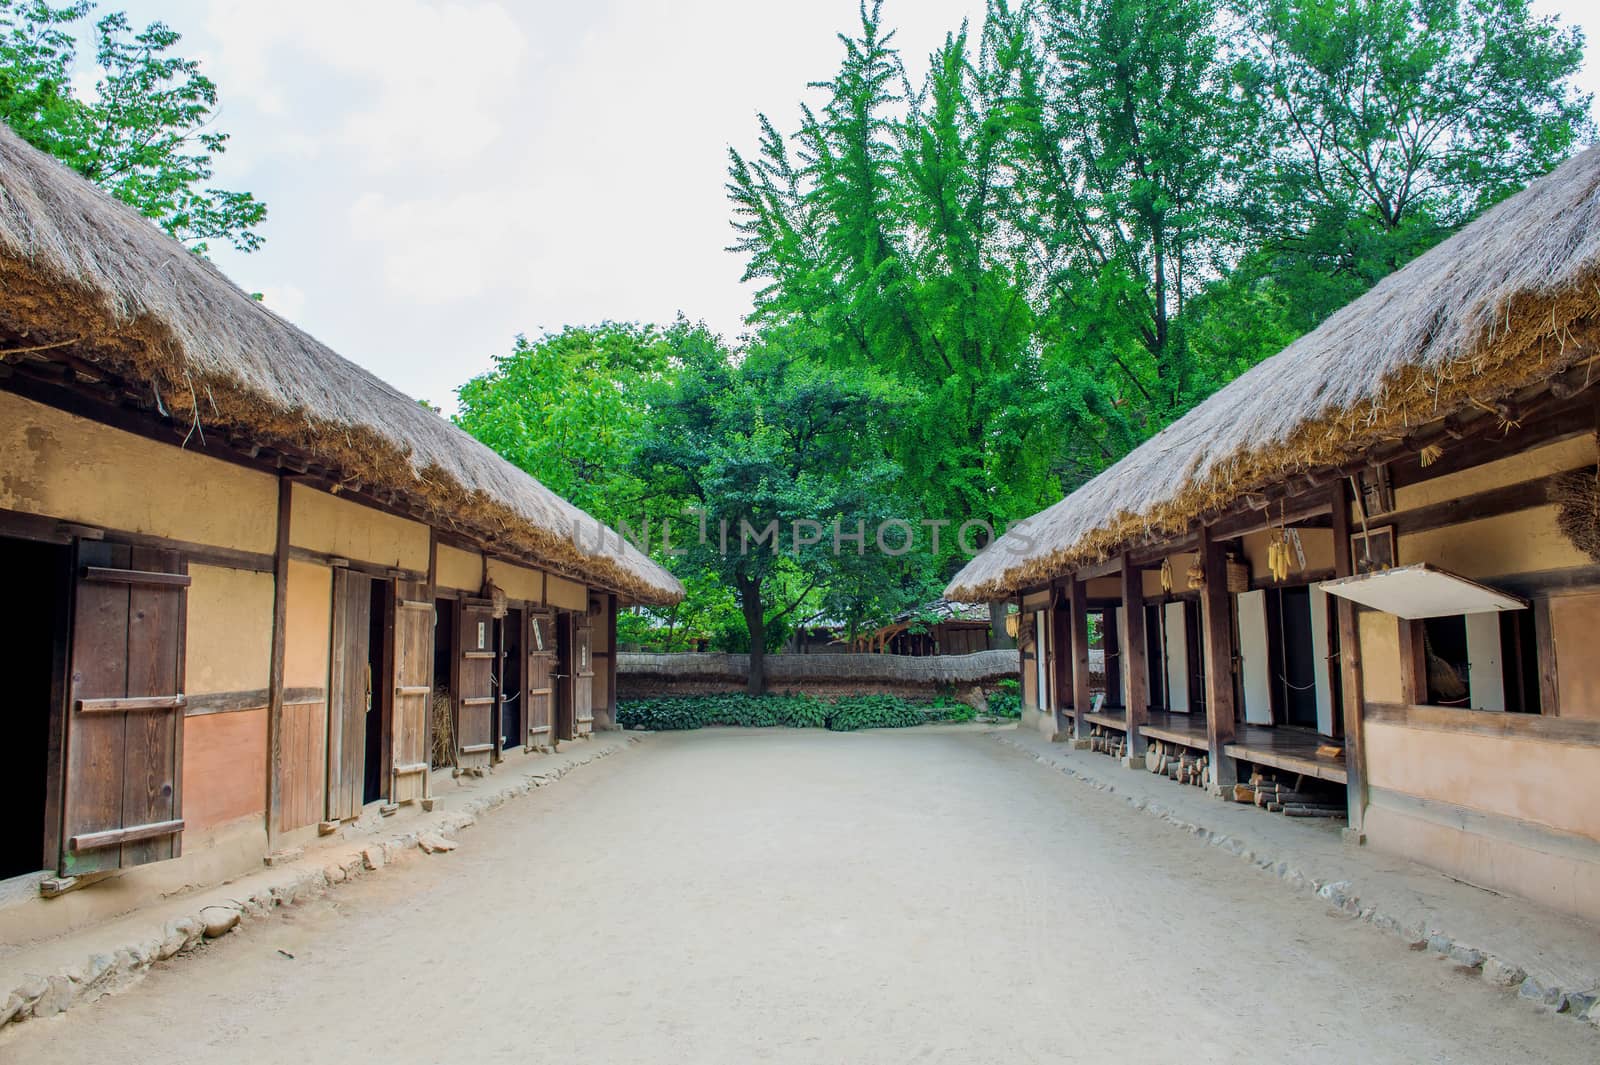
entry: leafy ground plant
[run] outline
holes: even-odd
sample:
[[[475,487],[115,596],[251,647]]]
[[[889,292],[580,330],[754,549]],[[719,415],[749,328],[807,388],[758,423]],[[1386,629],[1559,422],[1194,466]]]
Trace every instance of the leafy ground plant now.
[[[854,731],[863,729],[911,727],[934,721],[971,721],[972,708],[945,700],[928,703],[915,702],[886,694],[848,696],[829,702],[804,694],[765,695],[731,694],[650,698],[622,701],[618,708],[618,722],[623,728],[667,731],[694,729],[709,726],[826,728],[836,731]]]

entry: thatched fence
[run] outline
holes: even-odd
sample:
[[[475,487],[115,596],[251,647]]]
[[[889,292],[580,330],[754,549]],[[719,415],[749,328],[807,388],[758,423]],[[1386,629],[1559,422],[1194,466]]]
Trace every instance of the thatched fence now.
[[[992,650],[968,654],[914,657],[882,654],[771,654],[763,660],[769,691],[802,691],[822,696],[884,691],[900,694],[931,694],[942,689],[990,688],[999,680],[1017,677],[1019,665],[1016,650]],[[694,694],[742,690],[749,678],[748,654],[698,653],[654,654],[621,652],[617,656],[619,696],[624,699],[669,694]]]

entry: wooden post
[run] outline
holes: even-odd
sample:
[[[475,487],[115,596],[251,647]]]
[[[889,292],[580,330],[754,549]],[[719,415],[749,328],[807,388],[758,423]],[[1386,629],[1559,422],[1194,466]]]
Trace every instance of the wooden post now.
[[[1408,705],[1421,705],[1427,703],[1427,666],[1424,621],[1400,618],[1399,625],[1400,685],[1402,702]]]
[[[288,578],[293,481],[280,474],[274,564],[274,594],[269,673],[267,733],[267,848],[269,855],[274,847],[281,818],[282,725],[284,702]]]
[[[1072,670],[1072,689],[1075,714],[1074,738],[1087,743],[1090,733],[1090,726],[1085,717],[1092,708],[1090,685],[1086,584],[1069,575],[1068,592]]]
[[[1225,550],[1223,544],[1213,539],[1210,530],[1202,524],[1199,535],[1199,547],[1204,576],[1202,599],[1203,648],[1205,667],[1207,735],[1213,789],[1231,788],[1237,778],[1236,765],[1231,757],[1226,756],[1224,750],[1235,738],[1235,711],[1232,628],[1230,618],[1231,598],[1227,590]]]
[[[619,704],[617,685],[617,672],[618,650],[617,642],[619,598],[615,593],[607,596],[607,632],[608,648],[607,671],[608,709],[612,728],[620,728],[617,721]]]
[[[1128,756],[1124,763],[1136,768],[1142,768],[1147,743],[1141,729],[1149,721],[1147,643],[1143,598],[1142,572],[1134,566],[1130,554],[1123,555],[1122,583],[1122,599],[1125,622],[1125,639],[1121,650],[1127,664],[1124,698],[1128,746]]]
[[[1533,601],[1533,611],[1536,639],[1536,664],[1540,685],[1540,713],[1547,716],[1560,716],[1559,687],[1550,614],[1550,599],[1544,598]]]
[[[1337,597],[1337,608],[1345,761],[1347,780],[1347,838],[1359,843],[1363,841],[1362,828],[1366,801],[1364,715],[1364,700],[1360,644],[1354,603],[1346,599]],[[1341,480],[1333,486],[1332,515],[1336,575],[1341,577],[1353,575],[1349,498],[1345,481]]]

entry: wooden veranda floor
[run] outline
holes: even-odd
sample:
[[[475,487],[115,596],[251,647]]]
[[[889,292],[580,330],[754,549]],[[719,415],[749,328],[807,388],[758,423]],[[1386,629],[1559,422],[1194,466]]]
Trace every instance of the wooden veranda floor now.
[[[1229,757],[1341,784],[1347,781],[1342,742],[1318,734],[1308,729],[1239,724],[1234,742],[1224,748]],[[1164,741],[1200,751],[1209,749],[1204,713],[1174,713],[1153,710],[1141,731],[1146,739]],[[1126,731],[1127,726],[1123,712],[1085,713],[1086,722],[1119,731]]]

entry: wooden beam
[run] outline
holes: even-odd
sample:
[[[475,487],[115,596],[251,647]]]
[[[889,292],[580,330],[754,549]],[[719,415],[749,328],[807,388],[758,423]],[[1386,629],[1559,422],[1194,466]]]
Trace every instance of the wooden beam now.
[[[1214,788],[1230,788],[1237,780],[1236,764],[1224,749],[1235,739],[1234,661],[1231,616],[1231,599],[1226,586],[1226,557],[1223,543],[1212,538],[1207,530],[1202,526],[1199,545],[1205,585],[1201,595],[1203,642],[1205,669],[1207,738],[1211,767],[1211,780]]]
[[[292,514],[292,480],[280,477],[274,562],[274,592],[268,694],[267,746],[267,839],[269,852],[273,850],[281,815],[282,724],[284,703],[288,577],[290,557],[290,526]]]
[[[1550,488],[1561,473],[1532,480],[1520,482],[1408,510],[1392,512],[1372,519],[1375,524],[1392,525],[1398,534],[1410,534],[1538,507],[1550,503]]]
[[[1080,580],[1088,580],[1113,575],[1122,571],[1125,556],[1119,555],[1092,564],[1079,567],[1076,571],[1076,577]]]
[[[1212,538],[1219,540],[1230,540],[1284,525],[1291,526],[1326,515],[1331,511],[1323,492],[1312,498],[1284,498],[1281,507],[1270,504],[1263,510],[1255,510],[1223,518],[1211,528]]]
[[[1533,602],[1537,666],[1540,685],[1540,711],[1542,715],[1560,716],[1559,686],[1550,613],[1550,603],[1548,599],[1540,599]]]
[[[1368,720],[1418,729],[1446,732],[1453,735],[1468,733],[1504,738],[1546,742],[1552,744],[1600,747],[1600,720],[1552,717],[1532,714],[1489,712],[1451,707],[1372,703],[1365,708]]]
[[[1347,822],[1351,838],[1361,841],[1367,795],[1366,782],[1363,685],[1361,651],[1354,603],[1341,597],[1335,598],[1339,644],[1340,685],[1347,780]],[[1340,481],[1331,486],[1335,567],[1337,576],[1350,576],[1354,573],[1350,536],[1350,503],[1346,482]]]
[[[1147,742],[1141,730],[1149,720],[1147,644],[1143,598],[1142,571],[1125,561],[1121,576],[1125,625],[1125,639],[1122,650],[1127,664],[1124,699],[1129,761],[1143,759]]]
[[[1400,687],[1402,703],[1421,705],[1428,703],[1426,644],[1424,621],[1401,618],[1397,620],[1399,628]]]
[[[1072,701],[1074,709],[1074,738],[1087,741],[1091,729],[1086,716],[1091,710],[1088,634],[1088,616],[1086,598],[1086,583],[1069,578],[1067,586],[1072,670]]]

